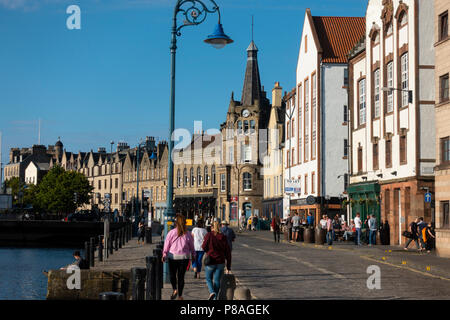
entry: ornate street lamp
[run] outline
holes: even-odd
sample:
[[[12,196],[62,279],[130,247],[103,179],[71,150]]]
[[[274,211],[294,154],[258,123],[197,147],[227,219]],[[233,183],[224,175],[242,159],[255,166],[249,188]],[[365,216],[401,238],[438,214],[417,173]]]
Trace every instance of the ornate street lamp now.
[[[172,138],[174,130],[175,116],[175,71],[176,61],[177,37],[181,35],[181,29],[187,26],[193,26],[198,25],[204,22],[208,13],[213,13],[217,12],[219,16],[219,20],[213,34],[209,35],[204,42],[210,44],[219,49],[234,41],[224,33],[221,23],[221,19],[219,7],[214,0],[209,0],[213,5],[211,9],[207,7],[203,1],[197,0],[178,0],[175,6],[173,18],[171,48],[171,89],[170,112],[169,146],[168,153],[168,176],[167,199],[167,206],[164,219],[164,239],[168,232],[168,222],[174,223],[175,213],[173,206],[173,176],[174,178],[172,155],[174,144]],[[177,17],[179,13],[184,17],[184,21],[182,25],[178,26],[177,21]],[[167,264],[164,264],[164,280],[168,281],[168,275]]]

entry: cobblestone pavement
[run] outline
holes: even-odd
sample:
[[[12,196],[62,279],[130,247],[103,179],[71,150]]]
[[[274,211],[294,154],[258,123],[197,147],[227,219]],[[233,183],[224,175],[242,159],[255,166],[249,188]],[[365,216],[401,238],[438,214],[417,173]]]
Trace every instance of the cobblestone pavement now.
[[[239,233],[234,246],[232,270],[242,285],[249,287],[256,299],[450,299],[450,260],[426,254],[419,254],[413,251],[405,252],[402,248],[389,246],[360,247],[347,243],[336,243],[332,246],[297,243],[274,243],[272,234],[267,231]],[[367,268],[372,265],[380,266],[381,274],[381,290],[368,290],[367,285],[368,276]]]

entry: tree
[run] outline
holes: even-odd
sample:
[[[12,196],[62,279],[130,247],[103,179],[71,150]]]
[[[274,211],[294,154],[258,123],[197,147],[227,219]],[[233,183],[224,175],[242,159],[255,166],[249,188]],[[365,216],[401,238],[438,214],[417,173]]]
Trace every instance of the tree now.
[[[74,212],[77,208],[89,203],[93,189],[86,177],[82,174],[74,171],[65,171],[61,166],[56,166],[49,171],[44,177],[35,190],[34,207],[52,213],[69,213]]]

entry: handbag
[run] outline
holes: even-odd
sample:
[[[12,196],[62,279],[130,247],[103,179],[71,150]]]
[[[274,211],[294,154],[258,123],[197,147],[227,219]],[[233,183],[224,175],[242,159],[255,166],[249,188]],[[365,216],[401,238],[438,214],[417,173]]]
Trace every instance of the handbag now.
[[[211,258],[206,251],[205,252],[202,259],[202,264],[205,266],[207,266],[211,264]],[[209,250],[209,244],[211,240],[211,238],[209,238],[208,241],[208,252]]]
[[[408,231],[403,231],[402,235],[407,238],[412,238],[412,233]]]

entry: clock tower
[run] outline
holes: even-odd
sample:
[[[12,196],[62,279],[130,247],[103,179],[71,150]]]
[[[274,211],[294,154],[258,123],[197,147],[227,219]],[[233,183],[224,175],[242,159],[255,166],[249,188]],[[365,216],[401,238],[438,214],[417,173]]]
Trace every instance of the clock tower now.
[[[226,120],[221,126],[222,140],[222,164],[218,170],[219,176],[218,205],[220,218],[229,220],[230,224],[235,226],[239,225],[239,216],[245,215],[247,219],[251,215],[261,216],[262,212],[263,184],[263,177],[261,173],[265,151],[265,147],[267,139],[267,130],[271,107],[270,103],[261,84],[258,62],[258,49],[252,40],[247,50],[247,63],[241,101],[236,101],[232,92]]]

